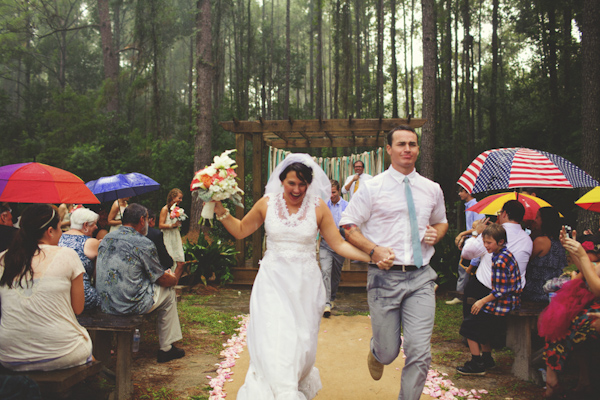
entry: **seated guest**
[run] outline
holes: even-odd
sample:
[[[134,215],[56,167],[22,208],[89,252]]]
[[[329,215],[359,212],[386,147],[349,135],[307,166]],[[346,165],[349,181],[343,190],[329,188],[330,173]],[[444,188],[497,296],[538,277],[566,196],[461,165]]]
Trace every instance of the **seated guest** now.
[[[92,278],[94,277],[95,263],[98,253],[99,240],[91,237],[97,226],[98,214],[86,208],[80,207],[73,211],[70,217],[70,229],[62,234],[58,244],[61,247],[69,247],[76,251],[86,271],[83,276],[85,299],[85,311],[93,309],[100,305],[100,300],[95,288],[92,283]]]
[[[176,347],[173,343],[183,338],[177,311],[176,295],[173,287],[177,284],[181,274],[173,274],[170,269],[165,272],[161,266],[155,245],[146,236],[148,229],[148,213],[146,208],[138,204],[132,204],[124,210],[120,228],[106,235],[99,246],[96,273],[97,290],[100,297],[102,310],[106,313],[120,315],[145,314],[158,309],[157,329],[160,347],[157,357],[159,363],[170,361],[185,356],[185,351]]]
[[[12,217],[12,211],[10,207],[7,203],[2,203],[0,206],[0,252],[1,252],[7,249],[14,236],[18,229],[13,226]]]
[[[547,386],[544,398],[563,398],[563,390],[559,384],[559,374],[562,370],[568,357],[575,348],[590,340],[598,340],[600,333],[594,328],[597,324],[595,321],[600,312],[600,278],[598,269],[590,259],[581,243],[568,237],[563,230],[560,237],[563,246],[571,255],[572,260],[580,271],[580,275],[564,285],[554,298],[545,312],[555,303],[555,298],[558,302],[569,301],[576,295],[580,295],[582,300],[577,303],[578,311],[574,318],[571,318],[569,326],[559,337],[547,338],[544,353],[547,368],[546,370]],[[590,386],[588,381],[582,380],[580,375],[580,381],[576,390],[583,397],[582,392],[587,391],[586,385]],[[581,291],[588,292],[581,295],[573,289],[580,279],[577,278],[582,278],[586,281],[586,285],[579,285]],[[563,292],[566,286],[569,290],[569,294],[563,293],[570,299],[561,300],[561,292]],[[582,299],[591,298],[589,302]]]
[[[92,359],[92,343],[87,331],[77,322],[76,315],[82,312],[84,307],[84,291],[83,280],[84,268],[76,252],[72,249],[57,246],[62,233],[57,209],[47,204],[34,204],[25,209],[22,215],[20,228],[8,250],[0,255],[0,293],[1,313],[0,336],[0,361],[4,367],[17,371],[44,370],[62,369],[84,364]]]
[[[508,250],[514,257],[519,268],[521,288],[525,285],[524,279],[528,262],[530,258],[532,249],[532,242],[529,236],[522,229],[520,224],[526,211],[523,204],[516,200],[510,200],[505,203],[498,215],[496,223],[504,228],[507,236],[506,245]],[[480,256],[480,262],[474,278],[470,278],[465,289],[465,298],[471,297],[479,299],[487,295],[494,289],[492,285],[493,265],[493,255],[486,250],[482,234],[490,222],[488,218],[484,218],[476,227],[476,238],[465,242],[461,255],[465,259],[472,259]],[[486,370],[496,366],[490,351],[484,350],[482,354],[485,367],[482,372],[479,363],[471,363],[460,368],[462,374],[469,373],[467,366],[475,367],[471,371],[476,374],[484,374]],[[463,301],[463,317],[465,321],[473,317],[471,305]]]
[[[505,318],[510,311],[520,307],[521,282],[519,269],[516,259],[506,246],[507,242],[506,230],[501,225],[493,224],[486,227],[482,234],[483,243],[488,253],[492,254],[491,290],[479,282],[478,289],[471,293],[478,299],[471,307],[470,315],[465,317],[460,329],[460,334],[467,338],[472,358],[462,366],[456,367],[459,373],[465,375],[486,375],[486,369],[495,365],[491,355],[491,339],[497,332],[506,331]],[[490,365],[486,368],[486,359]]]
[[[544,284],[551,279],[560,276],[563,272],[564,267],[567,265],[566,253],[559,239],[561,227],[560,214],[552,207],[543,207],[538,210],[534,225],[534,231],[538,234],[533,243],[533,248],[531,256],[526,272],[526,284],[521,298],[526,301],[544,302],[548,302],[548,295],[543,289]]]
[[[146,236],[148,238],[154,243],[157,249],[160,263],[165,270],[169,269],[173,264],[173,259],[169,254],[166,248],[164,243],[163,234],[161,230],[155,228],[156,220],[156,215],[152,210],[148,210],[148,215],[149,225],[148,232]]]

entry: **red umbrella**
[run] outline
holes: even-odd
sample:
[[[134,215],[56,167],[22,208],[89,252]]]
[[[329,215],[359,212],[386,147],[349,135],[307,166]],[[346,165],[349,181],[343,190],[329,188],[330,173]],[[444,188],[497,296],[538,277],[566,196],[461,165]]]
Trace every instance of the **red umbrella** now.
[[[534,220],[540,207],[551,207],[551,205],[545,201],[537,197],[515,192],[510,192],[508,193],[501,193],[488,196],[479,201],[476,205],[475,205],[466,210],[488,215],[494,215],[501,210],[505,203],[510,200],[517,200],[523,204],[525,211],[524,220]]]
[[[4,202],[27,203],[69,203],[96,204],[101,203],[80,178],[70,172],[41,163],[30,162],[8,165],[0,167],[0,201]]]

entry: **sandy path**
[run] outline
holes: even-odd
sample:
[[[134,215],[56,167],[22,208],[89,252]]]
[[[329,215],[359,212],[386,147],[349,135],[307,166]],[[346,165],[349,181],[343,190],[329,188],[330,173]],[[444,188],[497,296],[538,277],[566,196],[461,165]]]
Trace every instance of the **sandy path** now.
[[[371,334],[371,327],[369,318],[365,316],[333,316],[328,319],[322,319],[318,341],[318,347],[316,365],[319,369],[323,387],[315,399],[322,400],[385,399],[396,399],[399,392],[401,370],[404,364],[403,358],[399,357],[390,365],[385,367],[383,378],[379,381],[374,381],[370,376],[366,362]],[[238,390],[243,383],[249,363],[249,352],[243,351],[233,369],[234,375],[234,380],[225,384],[224,388],[227,393],[227,398],[236,399]],[[428,400],[432,398],[422,394],[421,400]]]

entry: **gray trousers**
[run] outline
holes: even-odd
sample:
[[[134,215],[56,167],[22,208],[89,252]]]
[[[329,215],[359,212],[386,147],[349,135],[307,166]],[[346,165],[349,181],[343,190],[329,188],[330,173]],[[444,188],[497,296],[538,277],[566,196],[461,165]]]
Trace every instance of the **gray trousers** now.
[[[343,256],[339,255],[325,245],[321,244],[319,252],[320,262],[323,281],[326,291],[326,305],[331,306],[331,302],[336,299],[337,290],[340,282],[343,263],[345,258]]]
[[[392,363],[399,354],[402,343],[401,333],[403,333],[404,342],[403,349],[406,356],[405,363],[402,373],[400,393],[397,400],[418,400],[422,394],[431,360],[430,343],[434,323],[435,311],[435,303],[434,282],[437,277],[436,272],[429,266],[425,266],[415,271],[404,272],[400,271],[384,271],[370,265],[368,272],[367,288],[373,335],[371,342],[371,350],[376,359],[386,366]]]
[[[159,340],[159,346],[161,350],[168,351],[172,343],[182,339],[182,333],[177,308],[176,292],[174,287],[164,288],[155,283],[154,288],[154,304],[149,313],[157,309],[157,333]]]
[[[460,260],[459,259],[458,272],[458,278],[456,287],[456,291],[462,293],[464,293],[468,280],[469,277],[466,271],[460,264]]]

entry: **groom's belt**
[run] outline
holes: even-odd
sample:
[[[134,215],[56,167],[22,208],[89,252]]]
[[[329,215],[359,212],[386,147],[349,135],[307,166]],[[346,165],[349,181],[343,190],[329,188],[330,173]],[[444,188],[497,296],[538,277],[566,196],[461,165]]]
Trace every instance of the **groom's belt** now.
[[[393,266],[389,268],[389,270],[406,272],[409,271],[414,271],[420,268],[414,265],[393,265]],[[376,264],[368,264],[372,267],[378,268]]]

